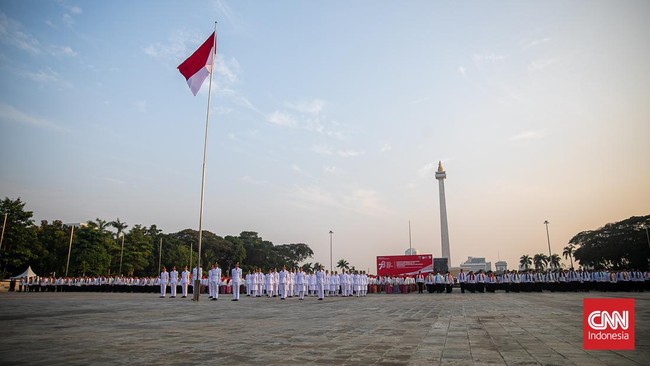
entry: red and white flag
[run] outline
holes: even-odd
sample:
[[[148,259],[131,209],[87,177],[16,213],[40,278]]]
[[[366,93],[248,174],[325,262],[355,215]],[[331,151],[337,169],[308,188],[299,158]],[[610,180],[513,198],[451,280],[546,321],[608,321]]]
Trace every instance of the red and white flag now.
[[[213,60],[216,53],[215,35],[214,31],[211,36],[189,57],[184,62],[178,66],[178,70],[186,79],[192,93],[196,95],[200,89],[203,83],[212,71],[213,65]]]

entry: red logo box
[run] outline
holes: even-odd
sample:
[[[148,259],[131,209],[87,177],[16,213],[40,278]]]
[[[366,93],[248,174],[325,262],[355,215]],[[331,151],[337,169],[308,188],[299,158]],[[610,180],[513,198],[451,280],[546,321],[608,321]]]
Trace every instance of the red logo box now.
[[[634,312],[635,300],[624,298],[613,298],[609,299],[601,298],[585,298],[583,301],[583,348],[586,350],[634,350],[635,346],[634,335]]]

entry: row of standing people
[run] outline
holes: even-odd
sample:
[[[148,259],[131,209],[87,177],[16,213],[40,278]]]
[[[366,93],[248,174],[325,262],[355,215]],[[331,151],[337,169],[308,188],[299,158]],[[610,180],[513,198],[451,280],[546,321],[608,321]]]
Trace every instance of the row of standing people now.
[[[259,268],[247,274],[245,280],[247,295],[254,297],[275,297],[279,295],[280,299],[296,296],[301,300],[310,295],[317,296],[321,299],[328,296],[366,296],[368,287],[368,276],[363,272],[346,273],[344,268],[340,274],[336,271],[331,272],[320,268],[315,272],[309,273],[305,272],[300,267],[294,272],[292,268],[288,269],[284,265],[281,271],[269,270],[265,275]]]

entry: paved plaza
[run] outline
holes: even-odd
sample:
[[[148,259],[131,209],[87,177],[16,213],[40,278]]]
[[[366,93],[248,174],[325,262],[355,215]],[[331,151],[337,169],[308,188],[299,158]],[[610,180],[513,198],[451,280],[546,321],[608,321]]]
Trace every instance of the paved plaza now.
[[[3,337],[0,347],[0,363],[4,365],[307,365],[487,365],[650,365],[650,293],[592,293],[575,293],[417,294],[399,295],[371,294],[364,298],[326,298],[323,302],[311,297],[303,301],[293,298],[287,300],[243,297],[237,302],[222,294],[219,301],[210,301],[204,295],[199,303],[184,299],[161,299],[153,294],[86,293],[0,293],[0,321]],[[636,351],[584,351],[582,347],[582,299],[586,297],[632,297],[636,299]]]

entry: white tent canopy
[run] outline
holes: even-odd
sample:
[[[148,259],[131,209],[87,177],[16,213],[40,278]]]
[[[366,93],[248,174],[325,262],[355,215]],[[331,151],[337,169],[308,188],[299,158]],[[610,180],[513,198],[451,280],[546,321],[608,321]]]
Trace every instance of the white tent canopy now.
[[[30,266],[21,274],[16,276],[10,277],[13,279],[18,279],[24,277],[30,278],[31,277],[35,277],[37,276],[33,271]]]

